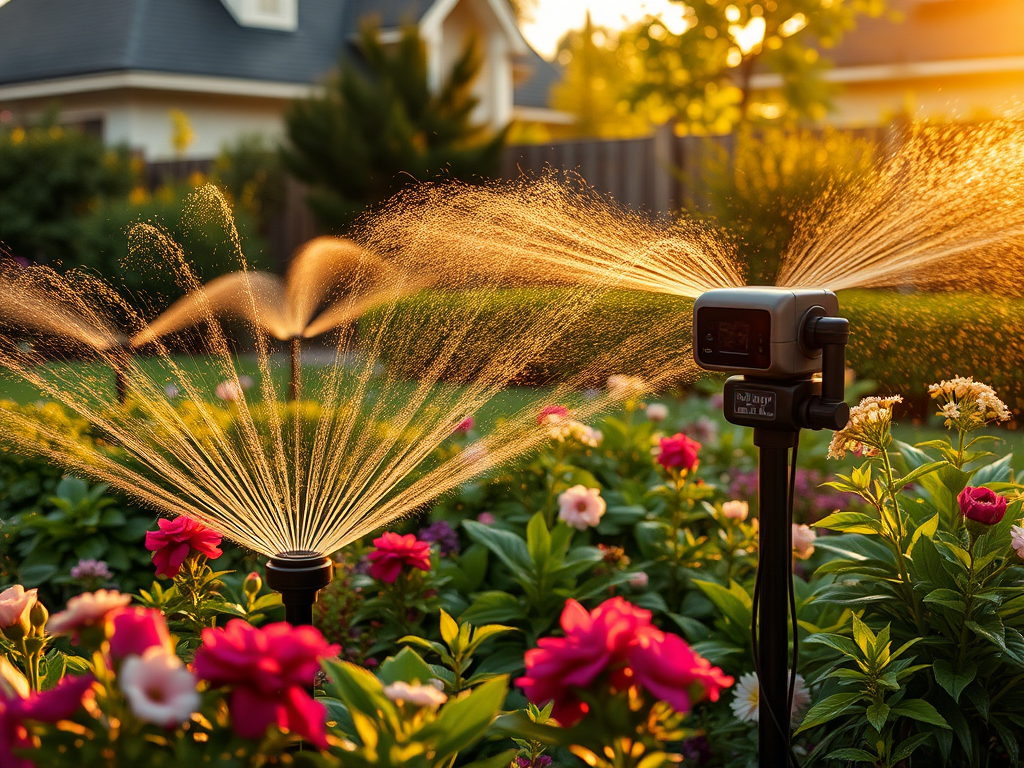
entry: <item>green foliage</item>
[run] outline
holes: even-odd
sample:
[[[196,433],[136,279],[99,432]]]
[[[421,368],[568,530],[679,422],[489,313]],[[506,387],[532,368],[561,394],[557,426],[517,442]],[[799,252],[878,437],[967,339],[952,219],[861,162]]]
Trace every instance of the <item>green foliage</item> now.
[[[51,115],[39,124],[28,128],[0,126],[0,250],[37,262],[73,264],[82,232],[81,218],[105,202],[127,194],[134,182],[135,174],[127,148],[106,149],[100,139],[75,130],[58,126]]]
[[[468,622],[457,622],[441,608],[440,613],[440,632],[443,643],[433,642],[412,635],[401,638],[399,642],[419,647],[438,655],[444,666],[430,666],[437,678],[444,682],[446,693],[457,694],[495,678],[496,674],[479,672],[468,674],[474,655],[481,645],[489,639],[508,632],[515,632],[516,628],[493,624],[475,628]]]
[[[360,768],[392,766],[396,768],[444,768],[454,764],[458,754],[481,739],[494,721],[504,701],[508,686],[507,676],[497,677],[449,699],[440,707],[425,707],[403,702],[385,693],[385,686],[401,682],[415,686],[428,686],[433,674],[431,668],[412,650],[406,649],[381,665],[379,677],[364,669],[345,662],[328,661],[324,665],[330,681],[326,687],[330,699],[324,700],[329,711],[353,745],[344,752],[344,765]],[[513,751],[501,754],[499,765],[509,763]]]
[[[325,95],[294,103],[285,117],[289,144],[282,150],[286,169],[310,187],[308,202],[324,229],[342,233],[366,207],[384,200],[410,182],[442,176],[468,181],[475,176],[493,175],[497,171],[505,132],[494,133],[472,121],[472,113],[479,101],[471,92],[481,64],[477,44],[470,42],[436,91],[430,89],[425,47],[414,26],[406,29],[394,50],[379,41],[376,29],[368,26],[362,30],[360,48],[365,66],[360,69],[349,63],[329,82]]]
[[[801,211],[810,210],[827,191],[831,199],[841,199],[869,180],[873,165],[874,143],[845,131],[771,128],[755,131],[748,126],[737,131],[733,138],[731,153],[710,140],[704,145],[709,148],[708,161],[702,171],[702,190],[701,213],[709,214],[742,243],[741,252],[747,263],[746,280],[748,284],[774,284],[781,256],[793,235],[796,219]]]
[[[223,147],[215,162],[211,175],[211,181],[219,186],[231,199],[237,217],[239,208],[253,218],[260,233],[266,236],[270,219],[283,205],[285,194],[285,177],[279,149],[260,133],[242,135],[234,142]]]
[[[98,271],[119,288],[133,295],[133,306],[148,308],[153,315],[166,308],[169,303],[191,289],[191,285],[181,285],[178,269],[168,269],[168,263],[177,263],[170,242],[179,243],[198,280],[205,281],[240,268],[239,256],[232,240],[233,230],[237,230],[246,261],[253,268],[266,267],[266,260],[252,214],[240,207],[231,214],[212,187],[202,187],[203,179],[198,179],[160,188],[151,194],[139,189],[129,198],[109,199],[79,221],[78,238],[71,251],[75,263]],[[155,237],[144,231],[132,232],[136,224],[152,224],[167,235]]]

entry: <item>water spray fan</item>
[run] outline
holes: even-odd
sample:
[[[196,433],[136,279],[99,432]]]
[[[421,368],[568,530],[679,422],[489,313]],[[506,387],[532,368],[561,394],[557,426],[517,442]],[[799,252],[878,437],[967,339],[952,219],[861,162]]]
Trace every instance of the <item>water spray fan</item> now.
[[[800,429],[842,429],[849,419],[849,408],[845,402],[845,349],[849,334],[848,322],[840,316],[836,294],[826,290],[748,287],[709,290],[694,302],[693,346],[695,362],[705,369],[733,373],[725,385],[723,406],[725,418],[731,423],[752,428],[759,453],[758,485],[759,531],[759,562],[754,591],[752,641],[755,666],[760,685],[759,710],[759,765],[770,766],[799,765],[790,747],[790,712],[797,665],[798,639],[792,577],[792,505]],[[790,660],[788,651],[787,609],[793,620],[793,652]]]

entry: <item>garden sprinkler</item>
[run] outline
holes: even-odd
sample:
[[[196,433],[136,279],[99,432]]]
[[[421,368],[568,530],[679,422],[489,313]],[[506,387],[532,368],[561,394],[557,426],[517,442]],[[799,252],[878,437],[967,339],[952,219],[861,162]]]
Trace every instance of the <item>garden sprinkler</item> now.
[[[759,765],[774,768],[794,762],[790,742],[790,703],[788,691],[793,679],[787,680],[788,655],[787,600],[796,620],[792,596],[792,497],[800,429],[842,429],[850,418],[845,398],[845,348],[849,335],[848,320],[837,316],[839,309],[836,294],[826,290],[758,287],[707,290],[694,304],[693,345],[695,362],[704,369],[734,373],[725,383],[723,410],[727,421],[754,429],[754,443],[759,449],[758,487],[759,527],[759,564],[755,597],[758,610],[751,633],[760,632],[753,650],[759,682]],[[790,448],[793,462],[787,467]]]
[[[269,587],[281,594],[285,609],[285,619],[294,626],[313,625],[313,606],[317,600],[319,591],[330,584],[333,574],[333,564],[331,559],[311,551],[289,551],[270,558],[266,567],[266,582]]]
[[[289,392],[289,401],[294,402],[300,400],[301,388],[300,376],[301,372],[301,343],[302,339],[301,335],[295,335],[290,340],[290,348],[291,362]]]

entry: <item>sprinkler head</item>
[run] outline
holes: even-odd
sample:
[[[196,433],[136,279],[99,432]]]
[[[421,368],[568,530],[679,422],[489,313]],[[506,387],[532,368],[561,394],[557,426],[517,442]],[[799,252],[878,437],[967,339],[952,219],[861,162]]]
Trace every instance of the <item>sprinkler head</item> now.
[[[286,620],[295,625],[312,625],[312,606],[316,601],[320,590],[330,584],[333,576],[333,563],[329,558],[312,551],[288,551],[271,558],[266,565],[266,583],[272,589],[280,593],[285,607]]]

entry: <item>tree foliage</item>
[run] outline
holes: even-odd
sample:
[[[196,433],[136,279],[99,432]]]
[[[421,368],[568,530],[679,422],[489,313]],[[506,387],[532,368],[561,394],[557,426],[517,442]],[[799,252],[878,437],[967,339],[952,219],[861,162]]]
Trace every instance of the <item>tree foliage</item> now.
[[[879,15],[885,10],[885,0],[685,0],[677,0],[681,17],[672,21],[650,18],[627,31],[620,43],[642,63],[634,92],[634,101],[649,101],[648,108],[660,112],[684,131],[725,133],[739,123],[761,119],[770,121],[781,117],[822,118],[830,105],[831,87],[822,77],[829,63],[822,53],[835,45],[860,14]],[[770,76],[771,86],[755,89],[754,74]]]
[[[80,230],[79,219],[104,201],[127,194],[132,187],[135,175],[127,148],[107,149],[98,138],[61,126],[50,116],[38,125],[27,127],[0,127],[0,250],[15,256],[42,263],[72,260]]]
[[[362,68],[349,63],[329,82],[325,95],[294,103],[285,117],[289,144],[282,152],[287,169],[310,187],[308,203],[322,225],[330,231],[343,231],[364,208],[388,197],[410,181],[443,176],[468,180],[477,175],[493,175],[497,170],[506,133],[474,123],[472,114],[479,101],[471,91],[481,63],[476,43],[469,41],[438,90],[430,87],[425,46],[414,27],[406,29],[393,49],[381,43],[373,27],[364,27],[361,37]]]

